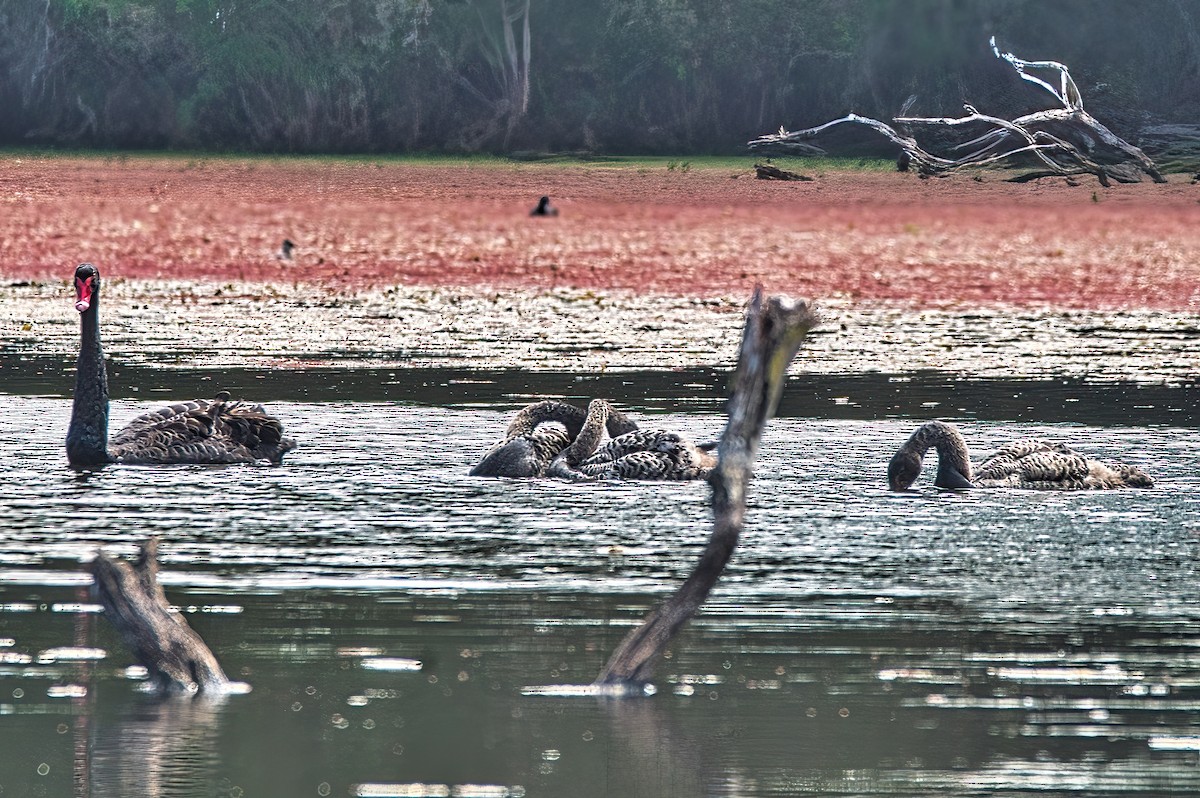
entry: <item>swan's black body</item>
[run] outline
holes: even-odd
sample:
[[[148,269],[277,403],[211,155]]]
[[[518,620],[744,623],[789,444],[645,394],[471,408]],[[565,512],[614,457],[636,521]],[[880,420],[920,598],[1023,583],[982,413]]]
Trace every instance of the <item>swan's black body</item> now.
[[[175,404],[137,418],[108,441],[109,392],[99,329],[100,275],[95,266],[84,263],[75,272],[76,306],[81,318],[81,345],[78,361],[72,414],[66,441],[68,460],[72,466],[85,467],[117,462],[142,464],[280,462],[284,454],[295,447],[295,442],[283,436],[282,424],[261,407],[231,400],[229,394],[221,391],[216,397]]]
[[[972,467],[964,438],[954,425],[940,421],[930,421],[918,428],[892,458],[887,469],[891,490],[905,490],[915,482],[921,470],[924,456],[931,447],[937,450],[938,469],[934,484],[938,487],[952,489],[1007,487],[1060,491],[1152,486],[1155,480],[1138,467],[1119,463],[1107,463],[1082,455],[1064,444],[1034,439],[1019,440],[1002,447],[988,457],[976,468]]]

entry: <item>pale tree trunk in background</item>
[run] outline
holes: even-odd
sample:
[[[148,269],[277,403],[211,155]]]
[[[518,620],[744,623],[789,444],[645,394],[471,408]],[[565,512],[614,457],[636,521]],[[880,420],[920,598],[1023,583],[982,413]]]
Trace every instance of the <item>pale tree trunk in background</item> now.
[[[500,0],[507,68],[504,74],[506,87],[507,115],[505,142],[506,148],[517,125],[527,112],[529,100],[531,40],[529,14],[530,0],[525,0],[510,7],[509,0]],[[522,24],[522,43],[519,53],[513,26],[519,20]]]
[[[51,0],[39,3],[15,4],[0,15],[0,62],[8,65],[10,72],[9,77],[19,88],[21,101],[27,106],[34,102],[39,95],[52,95],[53,86],[50,80],[56,58],[54,51],[56,32],[50,18]]]
[[[484,3],[475,4],[483,30],[482,55],[492,72],[493,86],[481,86],[471,80],[445,50],[440,50],[441,57],[459,85],[490,111],[490,116],[463,133],[466,149],[476,150],[503,132],[503,146],[507,147],[515,130],[528,111],[530,87],[531,32],[530,27],[530,0],[498,0],[499,28],[497,32],[494,17],[484,11]],[[520,46],[513,26],[519,22],[521,26],[521,41]]]

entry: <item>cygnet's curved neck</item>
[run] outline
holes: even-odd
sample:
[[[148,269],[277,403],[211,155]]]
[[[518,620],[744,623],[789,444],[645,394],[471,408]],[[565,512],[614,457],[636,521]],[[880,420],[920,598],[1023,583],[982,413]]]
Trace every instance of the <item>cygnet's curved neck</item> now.
[[[570,445],[562,452],[562,456],[570,467],[576,467],[596,451],[604,434],[606,425],[611,407],[608,402],[602,399],[595,399],[589,405],[586,420]]]
[[[930,448],[934,448],[938,455],[938,468],[934,483],[938,487],[952,489],[972,488],[972,469],[966,443],[960,432],[951,424],[940,421],[931,421],[924,424],[915,431],[897,454],[896,458],[906,457],[915,458],[918,473],[923,458]]]
[[[556,456],[547,471],[549,476],[580,481],[589,481],[597,479],[579,470],[580,464],[596,452],[603,437],[610,414],[613,410],[608,402],[602,399],[595,399],[590,402],[585,421],[571,443]]]
[[[531,434],[538,425],[545,422],[556,421],[567,427],[568,433],[572,438],[577,434],[585,419],[585,413],[578,408],[563,402],[548,400],[528,405],[520,410],[514,417],[506,431],[505,438],[510,439]]]

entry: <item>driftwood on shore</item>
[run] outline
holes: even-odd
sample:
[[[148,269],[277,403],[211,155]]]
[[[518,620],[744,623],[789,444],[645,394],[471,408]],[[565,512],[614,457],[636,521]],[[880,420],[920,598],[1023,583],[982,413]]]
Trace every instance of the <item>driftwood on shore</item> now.
[[[229,681],[210,649],[179,613],[173,613],[157,578],[158,566],[157,558],[158,538],[152,537],[139,547],[139,552],[132,562],[111,558],[101,552],[90,565],[105,616],[116,629],[138,663],[147,669],[152,682],[160,692],[221,692],[229,685]]]
[[[655,665],[672,638],[697,611],[721,575],[738,542],[743,525],[747,490],[759,441],[768,418],[772,417],[786,379],[786,372],[806,334],[818,323],[818,317],[811,305],[779,297],[764,298],[760,289],[756,289],[747,309],[742,343],[728,407],[728,422],[720,440],[718,464],[709,477],[714,518],[713,532],[696,566],[676,593],[649,613],[643,623],[625,637],[594,682],[619,695],[639,695],[652,675]]]
[[[791,171],[781,169],[773,165],[756,163],[754,167],[757,179],[771,180],[812,182],[814,178]]]
[[[818,126],[790,132],[781,127],[778,132],[761,136],[747,143],[751,148],[804,144],[833,127],[846,123],[860,124],[872,128],[899,147],[906,159],[923,176],[943,176],[968,167],[981,167],[1021,157],[1033,159],[1037,167],[1015,179],[1022,182],[1048,176],[1094,174],[1102,184],[1139,182],[1145,174],[1158,183],[1166,182],[1153,161],[1142,150],[1120,138],[1084,110],[1082,97],[1065,64],[1054,61],[1027,61],[999,49],[993,36],[990,43],[994,55],[1012,66],[1019,76],[1053,95],[1059,107],[1034,112],[1010,120],[982,113],[967,103],[963,117],[919,117],[906,115],[916,97],[910,97],[891,124],[853,113]],[[935,154],[918,143],[914,132],[933,129],[967,131],[951,151],[965,153],[953,158]],[[1032,72],[1045,69],[1057,75],[1057,86]]]

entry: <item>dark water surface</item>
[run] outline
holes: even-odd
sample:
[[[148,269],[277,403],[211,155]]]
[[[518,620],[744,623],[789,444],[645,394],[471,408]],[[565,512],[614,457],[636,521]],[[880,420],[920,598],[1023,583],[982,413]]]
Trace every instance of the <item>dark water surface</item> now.
[[[418,404],[379,401],[325,402],[281,391],[272,406],[301,444],[282,467],[110,467],[80,474],[67,469],[62,448],[70,402],[38,395],[36,380],[0,386],[0,458],[0,796],[506,796],[1028,795],[1175,794],[1200,790],[1200,606],[1195,542],[1200,529],[1199,441],[1188,396],[1060,384],[1026,385],[1021,403],[935,404],[901,412],[960,418],[975,456],[1015,436],[1062,438],[1095,455],[1139,463],[1161,479],[1151,490],[1052,495],[1008,490],[945,495],[928,488],[900,496],[884,490],[885,462],[916,421],[892,418],[883,376],[854,392],[833,390],[815,407],[794,406],[768,427],[743,543],[713,597],[659,667],[655,697],[625,701],[528,695],[524,687],[588,683],[626,630],[685,577],[708,534],[707,487],[701,484],[573,484],[471,479],[465,471],[508,422],[494,404],[520,402],[521,386],[431,380],[453,395]],[[91,602],[81,564],[100,544],[123,554],[152,532],[163,535],[163,583],[230,672],[253,690],[218,703],[150,700],[123,671],[131,659]],[[720,432],[719,373],[689,376],[693,412],[641,417],[706,440]],[[1082,423],[1044,423],[1055,407],[1109,407],[1122,395],[1125,409]],[[113,429],[155,403],[115,400]]]
[[[296,370],[247,367],[180,368],[157,360],[145,365],[108,363],[113,398],[149,399],[156,394],[173,397],[209,396],[222,388],[241,396],[308,402],[340,402],[351,396],[362,402],[401,402],[440,406],[516,406],[543,396],[561,396],[585,404],[590,397],[605,397],[620,404],[653,411],[722,412],[731,369],[697,366],[668,369],[614,369],[597,372],[486,368],[466,366],[418,368],[325,367]],[[920,370],[901,373],[841,371],[815,374],[794,370],[778,408],[778,416],[859,419],[898,417],[1070,422],[1086,424],[1200,426],[1200,386],[1194,377],[1154,382],[1131,375],[1127,380],[1095,380],[1065,376],[990,377],[944,370]],[[56,396],[74,381],[75,358],[0,352],[0,385],[5,393]]]

